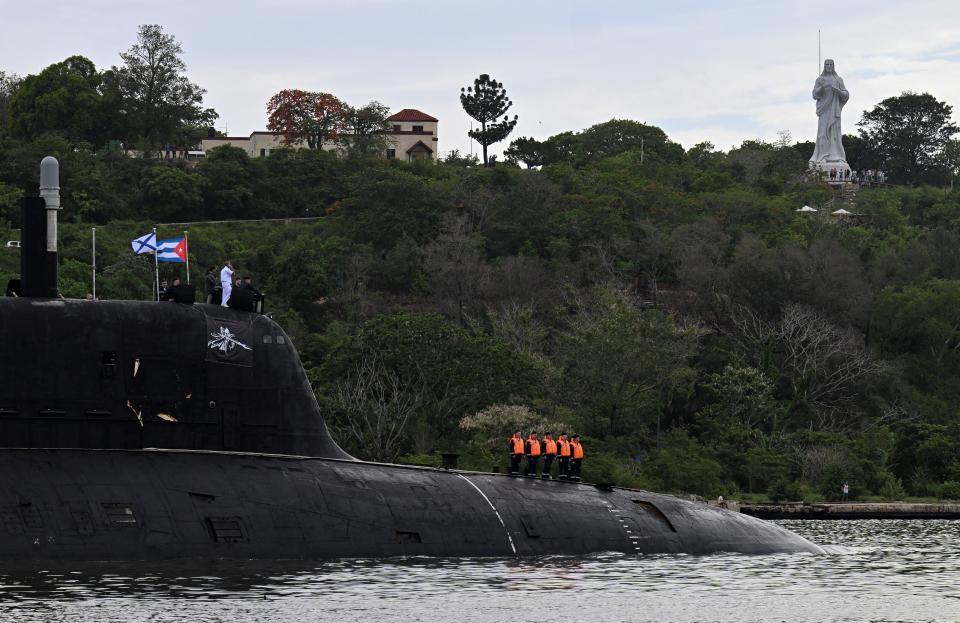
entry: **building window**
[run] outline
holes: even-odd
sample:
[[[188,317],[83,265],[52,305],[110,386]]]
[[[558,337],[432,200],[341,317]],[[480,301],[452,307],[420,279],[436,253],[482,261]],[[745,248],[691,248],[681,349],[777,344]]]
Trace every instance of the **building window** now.
[[[397,133],[401,132],[401,125],[393,125],[393,132]]]
[[[396,157],[396,149],[390,148],[386,150],[386,158],[389,159],[395,159]]]
[[[266,152],[265,148],[261,148],[260,151],[260,157],[264,157],[266,156]]]
[[[412,129],[413,129],[414,132],[423,132],[423,126],[421,125],[414,125]]]

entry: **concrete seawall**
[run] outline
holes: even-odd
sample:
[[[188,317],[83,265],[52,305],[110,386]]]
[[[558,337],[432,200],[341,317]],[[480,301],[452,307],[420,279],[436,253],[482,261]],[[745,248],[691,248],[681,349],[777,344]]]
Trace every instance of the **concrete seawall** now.
[[[835,503],[813,504],[740,504],[739,509],[741,513],[764,519],[960,519],[960,503]]]

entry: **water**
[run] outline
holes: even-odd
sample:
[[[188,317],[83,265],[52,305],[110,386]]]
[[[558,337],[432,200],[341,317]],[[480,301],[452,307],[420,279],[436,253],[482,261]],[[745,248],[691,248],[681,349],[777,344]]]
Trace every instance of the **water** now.
[[[152,621],[261,621],[265,622],[322,621],[364,622],[387,621],[552,621],[599,622],[618,621],[960,621],[960,521],[787,521],[779,523],[826,547],[827,555],[745,556],[741,555],[629,557],[609,554],[580,558],[554,557],[520,562],[506,559],[462,560],[415,559],[379,561],[293,562],[197,562],[37,566],[0,566],[0,621]]]

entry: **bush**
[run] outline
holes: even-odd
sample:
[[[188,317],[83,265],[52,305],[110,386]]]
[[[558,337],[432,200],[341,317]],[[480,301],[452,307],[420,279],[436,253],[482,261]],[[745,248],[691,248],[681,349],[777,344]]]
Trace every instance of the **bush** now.
[[[599,484],[609,484],[626,487],[642,489],[651,489],[650,483],[644,479],[633,474],[623,462],[622,458],[609,454],[593,454],[583,462],[583,480]]]
[[[792,501],[804,501],[804,494],[798,482],[788,480],[783,478],[779,478],[772,483],[769,488],[767,494],[771,501],[775,502]]]
[[[818,484],[818,489],[827,501],[838,501],[842,499],[842,494],[843,484],[848,483],[850,492],[849,495],[850,499],[855,499],[858,494],[862,492],[862,487],[859,482],[849,476],[850,468],[847,466],[837,464],[829,467],[825,470]]]
[[[662,449],[655,452],[650,460],[644,467],[644,476],[650,480],[661,482],[663,490],[680,493],[694,493],[709,498],[714,497],[723,490],[721,479],[722,467],[710,455],[708,450],[691,438],[681,429],[673,429],[664,439],[664,445]]]
[[[938,488],[938,493],[937,497],[940,499],[955,500],[960,500],[960,482],[954,481],[944,481]]]
[[[900,479],[889,473],[887,477],[877,492],[886,500],[895,501],[903,499],[908,495]]]

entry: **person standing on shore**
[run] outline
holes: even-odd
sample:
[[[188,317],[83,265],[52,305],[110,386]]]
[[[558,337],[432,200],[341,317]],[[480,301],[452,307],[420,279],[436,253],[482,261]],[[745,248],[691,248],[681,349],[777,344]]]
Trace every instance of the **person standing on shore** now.
[[[842,486],[842,500],[845,502],[849,500],[849,486],[847,482],[844,482]]]

